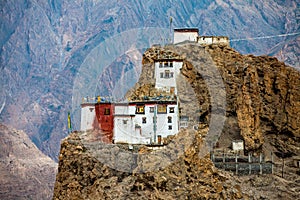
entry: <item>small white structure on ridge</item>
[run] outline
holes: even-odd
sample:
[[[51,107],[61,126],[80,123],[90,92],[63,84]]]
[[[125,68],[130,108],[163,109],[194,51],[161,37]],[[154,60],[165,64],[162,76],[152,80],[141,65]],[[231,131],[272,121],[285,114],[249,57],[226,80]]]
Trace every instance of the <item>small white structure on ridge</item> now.
[[[180,43],[181,42],[188,41],[197,42],[197,40],[199,29],[197,28],[176,28],[178,29],[174,29],[174,44]]]
[[[222,44],[229,45],[229,38],[226,36],[200,36],[197,38],[197,42],[202,45],[218,44]]]

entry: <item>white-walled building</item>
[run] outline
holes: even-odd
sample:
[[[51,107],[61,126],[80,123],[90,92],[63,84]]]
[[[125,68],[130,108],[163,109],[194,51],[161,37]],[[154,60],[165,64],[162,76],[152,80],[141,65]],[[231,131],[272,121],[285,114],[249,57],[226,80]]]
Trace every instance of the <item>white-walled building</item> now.
[[[84,103],[82,104],[81,105],[81,121],[80,130],[83,131],[92,130],[94,128],[93,125],[96,116],[95,111],[95,103]]]
[[[219,44],[224,44],[229,46],[229,37],[225,36],[205,36],[199,35],[199,29],[197,28],[176,28],[175,30],[174,28],[173,43],[175,44],[186,41],[198,43],[202,45]]]
[[[155,62],[155,88],[164,90],[165,91],[169,92],[172,94],[177,94],[176,79],[179,74],[183,64],[182,60],[170,59],[161,59],[156,61]]]
[[[198,43],[202,45],[218,44],[222,44],[229,45],[229,38],[226,36],[199,36],[197,40]]]
[[[198,28],[176,28],[178,29],[174,29],[174,44],[180,43],[181,42],[188,41],[197,42],[198,32],[199,32]]]
[[[157,143],[158,141],[158,137],[164,138],[170,135],[175,135],[178,131],[178,107],[176,101],[147,101],[145,102],[132,102],[128,104],[121,103],[115,104],[114,127],[114,135],[113,137],[114,143],[146,144]]]

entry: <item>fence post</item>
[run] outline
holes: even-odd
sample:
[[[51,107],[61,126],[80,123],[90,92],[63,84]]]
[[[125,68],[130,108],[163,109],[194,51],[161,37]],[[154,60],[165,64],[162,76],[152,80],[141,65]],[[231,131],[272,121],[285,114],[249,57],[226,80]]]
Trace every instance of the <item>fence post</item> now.
[[[248,156],[249,170],[249,175],[251,175],[251,153],[249,153]]]
[[[237,157],[237,153],[235,153],[235,163],[236,171],[236,175],[238,175],[238,168]]]
[[[225,171],[225,153],[223,149],[223,168]]]
[[[260,153],[259,161],[260,165],[259,163],[260,167],[260,174],[262,174],[262,154]]]
[[[284,175],[284,161],[283,152],[282,154],[282,179]]]
[[[214,151],[212,149],[210,153],[212,162],[214,162]]]

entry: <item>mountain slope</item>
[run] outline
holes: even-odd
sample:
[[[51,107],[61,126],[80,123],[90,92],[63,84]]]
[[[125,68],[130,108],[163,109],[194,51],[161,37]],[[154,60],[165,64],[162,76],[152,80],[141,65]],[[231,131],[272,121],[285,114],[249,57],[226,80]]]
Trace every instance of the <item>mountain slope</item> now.
[[[57,171],[57,164],[52,160],[46,156],[34,145],[23,131],[20,131],[0,125],[0,172],[1,176],[0,183],[0,199],[51,199],[52,195],[56,171]]]

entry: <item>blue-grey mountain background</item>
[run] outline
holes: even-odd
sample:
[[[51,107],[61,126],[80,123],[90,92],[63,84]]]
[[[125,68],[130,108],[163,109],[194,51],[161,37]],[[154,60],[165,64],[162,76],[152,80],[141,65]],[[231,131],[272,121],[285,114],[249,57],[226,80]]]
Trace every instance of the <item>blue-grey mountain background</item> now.
[[[194,1],[172,0],[150,0],[146,1],[138,0],[86,0],[79,1],[67,0],[63,1],[55,0],[19,0],[9,1],[1,0],[0,5],[0,60],[0,123],[25,131],[40,150],[53,159],[57,161],[61,139],[68,135],[67,124],[67,114],[72,108],[72,89],[80,67],[87,55],[96,47],[107,39],[125,31],[153,27],[170,29],[170,17],[172,17],[172,27],[198,27],[200,35],[227,35],[230,39],[263,38],[242,40],[231,42],[231,46],[243,54],[266,55],[272,55],[289,65],[299,69],[300,35],[290,33],[299,33],[300,9],[299,10],[300,0],[272,0],[268,1],[260,0],[210,0]],[[111,63],[99,77],[99,90],[102,95],[110,95],[117,81],[129,70],[133,70],[136,75],[132,77],[131,85],[137,80],[141,69],[131,57],[135,56],[125,54]],[[164,38],[157,38],[157,40],[147,41],[150,45],[157,43],[164,43]],[[139,57],[142,51],[136,53]],[[273,36],[266,38],[262,36]]]

